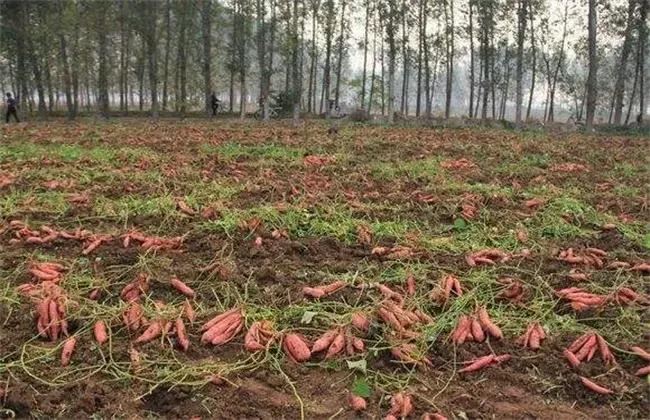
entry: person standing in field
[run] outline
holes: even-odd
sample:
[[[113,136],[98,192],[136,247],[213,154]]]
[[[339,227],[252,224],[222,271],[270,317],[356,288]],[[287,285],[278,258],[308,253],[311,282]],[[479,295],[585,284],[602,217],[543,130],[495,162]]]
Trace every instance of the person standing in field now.
[[[6,100],[6,123],[9,123],[10,117],[12,114],[18,124],[20,122],[17,113],[17,105],[16,100],[12,97],[11,93],[7,92],[6,95],[7,99]]]
[[[211,98],[212,115],[213,117],[216,116],[220,102],[218,98],[216,96],[214,92],[213,91]]]

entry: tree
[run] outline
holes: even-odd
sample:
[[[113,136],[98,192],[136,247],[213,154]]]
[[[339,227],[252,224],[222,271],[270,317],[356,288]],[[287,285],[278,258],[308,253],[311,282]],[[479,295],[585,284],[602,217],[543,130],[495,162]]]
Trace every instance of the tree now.
[[[364,4],[365,14],[364,36],[363,45],[364,52],[363,57],[362,84],[360,98],[360,104],[362,109],[366,108],[365,107],[366,81],[367,62],[368,56],[368,38],[370,17],[372,12],[372,6],[370,0],[365,0]]]
[[[588,130],[593,130],[593,125],[597,96],[597,64],[596,41],[596,25],[597,21],[596,10],[596,0],[589,0],[588,25],[588,40],[589,62],[589,69],[587,83],[587,97],[586,120],[586,126]]]
[[[534,23],[533,6],[533,1],[528,0],[529,11],[530,27],[531,49],[532,60],[531,67],[532,70],[531,81],[528,104],[526,114],[526,119],[529,120],[531,113],[532,101],[533,99],[535,86],[537,65],[536,60],[535,31]]]
[[[325,23],[324,27],[325,33],[325,61],[321,99],[320,108],[320,113],[322,113],[324,102],[327,101],[326,105],[326,118],[330,118],[330,103],[329,105],[330,95],[331,69],[331,61],[332,45],[334,26],[336,16],[336,12],[333,0],[325,0]]]
[[[625,87],[625,82],[628,58],[632,48],[632,29],[634,25],[634,12],[637,1],[635,0],[628,0],[628,8],[626,24],[624,38],[618,70],[616,75],[616,79],[613,98],[614,100],[614,124],[620,125],[621,121],[623,106],[623,99]]]
[[[475,83],[475,73],[474,75],[475,67],[475,59],[474,54],[475,50],[474,45],[474,30],[473,23],[474,19],[473,16],[474,2],[473,0],[469,0],[468,5],[469,12],[468,19],[468,33],[470,44],[470,70],[469,83],[470,87],[469,104],[469,118],[473,118],[474,91]]]
[[[387,0],[387,6],[383,6],[382,20],[386,22],[385,26],[386,34],[386,38],[388,45],[388,83],[387,102],[388,122],[393,124],[394,118],[394,104],[395,100],[394,85],[397,49],[395,33],[397,32],[397,27],[398,9],[396,3],[397,0]]]
[[[68,112],[68,119],[74,119],[76,110],[73,102],[72,91],[72,83],[70,71],[70,65],[68,57],[68,49],[64,31],[64,17],[62,0],[57,0],[56,6],[57,8],[57,30],[60,46],[60,53],[63,71],[63,77],[66,100],[66,104]]]
[[[639,122],[643,122],[644,115],[646,111],[644,99],[645,99],[644,81],[645,77],[645,53],[646,49],[648,26],[647,28],[648,16],[648,12],[650,8],[650,2],[641,0],[638,23],[638,48],[637,61],[639,70],[638,70],[640,81],[640,87],[639,91],[640,95],[639,106]]]
[[[210,115],[211,109],[211,94],[212,90],[211,69],[211,20],[212,7],[211,0],[202,0],[202,27],[203,49],[203,65],[204,87],[205,109],[205,113],[206,117]]]
[[[446,66],[447,70],[445,112],[445,119],[450,117],[452,95],[453,79],[454,55],[455,46],[454,39],[454,4],[453,0],[445,0],[444,6],[446,30]]]
[[[526,5],[524,0],[517,0],[517,12],[518,16],[517,29],[517,52],[516,75],[516,115],[515,120],[517,124],[521,123],[522,115],[523,91],[522,93],[523,85],[522,81],[523,77],[523,55],[526,21]]]
[[[110,3],[106,2],[97,2],[93,4],[96,7],[97,17],[96,23],[99,49],[98,55],[99,63],[99,78],[98,83],[100,110],[105,117],[108,117],[109,107],[108,78],[107,58],[108,52],[108,44],[106,18],[109,11]]]
[[[335,106],[338,107],[339,105],[340,90],[340,86],[342,75],[342,67],[344,56],[344,52],[345,24],[346,20],[345,15],[346,5],[347,5],[345,0],[341,0],[341,11],[340,30],[338,44],[338,56],[336,73],[335,98]]]

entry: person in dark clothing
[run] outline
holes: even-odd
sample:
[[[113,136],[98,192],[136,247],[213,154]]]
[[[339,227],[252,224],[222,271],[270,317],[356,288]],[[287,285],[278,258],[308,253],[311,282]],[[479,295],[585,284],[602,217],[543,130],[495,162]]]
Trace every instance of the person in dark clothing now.
[[[6,95],[7,99],[6,100],[6,123],[9,123],[10,117],[12,114],[17,122],[20,122],[17,113],[17,105],[16,100],[12,97],[11,93],[7,92]]]
[[[220,103],[220,101],[216,96],[214,92],[213,91],[211,98],[212,115],[213,117],[216,116]]]

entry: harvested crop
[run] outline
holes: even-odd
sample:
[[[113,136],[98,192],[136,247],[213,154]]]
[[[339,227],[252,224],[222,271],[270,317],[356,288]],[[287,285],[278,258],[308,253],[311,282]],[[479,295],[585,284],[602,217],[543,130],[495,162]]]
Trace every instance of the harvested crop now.
[[[183,294],[189,297],[194,297],[195,293],[193,289],[188,286],[183,282],[177,278],[173,278],[170,282],[171,286],[178,291]]]
[[[411,400],[409,396],[401,392],[394,394],[391,398],[391,407],[388,414],[395,416],[399,418],[405,418],[413,411],[413,406]]]
[[[485,307],[479,307],[477,311],[479,321],[481,325],[486,331],[490,335],[499,340],[503,339],[503,334],[500,328],[490,320],[489,316]]]
[[[365,399],[359,396],[352,394],[351,393],[348,397],[348,403],[351,409],[355,411],[364,411],[366,408],[366,403]]]
[[[106,326],[104,322],[102,321],[97,321],[94,325],[94,336],[97,343],[101,345],[107,342],[108,340],[108,336]]]
[[[402,362],[411,364],[420,365],[432,365],[431,361],[421,352],[415,344],[411,343],[400,343],[402,344],[395,345],[391,347],[391,354],[397,359]]]
[[[511,358],[510,354],[505,354],[499,355],[491,354],[464,363],[468,365],[464,368],[459,370],[458,373],[469,373],[474,372],[488,366],[495,364],[499,364],[508,360]]]
[[[186,300],[183,305],[183,315],[191,322],[189,323],[193,323],[197,316],[197,315],[193,308],[192,307],[191,303],[187,300]]]
[[[372,243],[372,234],[370,228],[364,225],[359,225],[356,230],[357,240],[358,243],[364,245],[371,245]]]
[[[347,286],[347,283],[340,281],[336,281],[327,285],[315,287],[303,287],[303,294],[310,297],[319,298],[329,294],[331,294]]]
[[[186,332],[184,324],[181,318],[176,318],[174,325],[174,330],[177,337],[178,345],[182,350],[186,350],[189,348],[190,342]]]
[[[506,299],[518,303],[524,299],[526,292],[521,282],[515,279],[509,278],[498,279],[498,283],[506,286],[506,289],[499,293],[498,297],[502,299]]]
[[[646,351],[640,347],[636,346],[634,346],[630,348],[636,355],[646,361],[650,361],[650,353]]]
[[[224,344],[230,341],[240,332],[243,327],[243,314],[240,309],[233,309],[214,318],[206,323],[201,329],[205,331],[202,336],[201,342],[205,344],[210,343],[214,345],[219,345]]]
[[[313,344],[311,351],[313,353],[317,353],[325,350],[329,348],[333,341],[340,333],[336,330],[329,330],[319,337]]]
[[[602,306],[608,301],[608,297],[588,292],[581,288],[575,287],[571,287],[555,291],[555,294],[560,297],[571,302],[572,309],[579,311],[589,308],[597,308]]]
[[[177,199],[176,203],[179,211],[187,215],[188,215],[192,216],[197,214],[197,211],[193,209],[182,200],[181,199]]]
[[[584,334],[573,342],[563,353],[563,354],[572,366],[576,366],[586,359],[588,362],[598,351],[603,361],[608,364],[616,364],[616,359],[609,349],[604,339],[599,335],[593,332],[589,332]]]
[[[447,304],[451,296],[452,292],[457,296],[463,296],[463,289],[459,281],[456,277],[449,275],[440,280],[436,288],[432,291],[430,295],[430,299],[443,304]]]
[[[269,321],[256,321],[251,325],[244,338],[244,348],[248,351],[255,352],[264,350],[274,338],[275,334],[272,330],[272,323]]]
[[[143,333],[134,340],[134,344],[141,344],[149,342],[159,337],[163,334],[163,322],[160,320],[156,320],[151,322],[151,323]]]
[[[614,299],[622,305],[628,306],[636,304],[643,305],[650,305],[650,298],[640,294],[631,289],[627,287],[621,287],[614,295]]]
[[[541,325],[536,323],[529,324],[525,333],[521,336],[516,339],[515,342],[523,347],[528,347],[533,350],[539,349],[541,344],[541,340],[545,339],[546,335]]]
[[[370,328],[371,322],[369,318],[364,314],[359,312],[355,312],[352,316],[351,321],[352,325],[354,325],[359,330],[364,332],[368,332]]]
[[[416,289],[415,285],[415,281],[414,277],[412,273],[409,273],[406,280],[407,291],[407,295],[410,296],[414,296],[415,294]]]
[[[465,259],[467,263],[470,267],[474,267],[478,265],[496,265],[494,264],[508,261],[511,257],[503,251],[496,249],[491,249],[472,253],[466,256]]]
[[[591,380],[587,378],[580,376],[580,379],[583,385],[590,390],[597,393],[603,395],[607,395],[612,394],[615,392],[607,388],[601,386],[597,384]]]
[[[61,365],[66,366],[69,364],[77,342],[74,337],[69,337],[64,343],[62,347],[61,358]]]
[[[311,352],[306,341],[299,335],[295,333],[286,333],[283,338],[283,343],[282,347],[286,354],[294,361],[298,363],[306,361],[311,358]]]

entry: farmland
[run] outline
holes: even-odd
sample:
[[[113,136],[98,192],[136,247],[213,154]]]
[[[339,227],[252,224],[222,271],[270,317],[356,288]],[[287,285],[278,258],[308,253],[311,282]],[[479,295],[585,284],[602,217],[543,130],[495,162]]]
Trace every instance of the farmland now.
[[[478,128],[348,125],[332,136],[320,121],[296,127],[275,123],[123,120],[104,122],[3,125],[0,136],[0,416],[86,418],[164,417],[169,418],[348,418],[440,414],[450,418],[641,418],[649,416],[648,376],[636,372],[649,364],[636,346],[648,352],[650,235],[648,139],[639,136],[570,134],[564,135]],[[228,333],[206,337],[207,323],[221,313],[230,313]],[[365,398],[365,414],[355,413],[350,406],[351,396]],[[317,339],[324,349],[311,352]],[[65,345],[70,360],[61,360]]]

